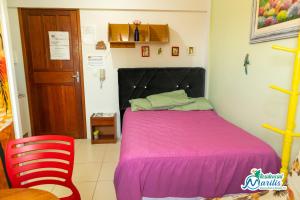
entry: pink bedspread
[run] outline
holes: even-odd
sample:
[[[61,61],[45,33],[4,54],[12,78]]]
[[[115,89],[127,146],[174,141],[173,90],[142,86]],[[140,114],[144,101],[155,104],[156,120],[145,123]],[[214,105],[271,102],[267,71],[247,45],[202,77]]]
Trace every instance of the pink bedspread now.
[[[140,200],[144,197],[160,198],[167,197],[197,197],[199,196],[209,198],[222,196],[226,194],[242,193],[241,185],[252,168],[262,168],[265,173],[270,172],[274,173],[279,171],[280,163],[279,158],[272,148],[262,141],[230,123],[226,121],[212,111],[192,111],[188,112],[174,111],[149,111],[133,112],[127,109],[124,117],[120,160],[116,170],[114,182],[118,200]]]

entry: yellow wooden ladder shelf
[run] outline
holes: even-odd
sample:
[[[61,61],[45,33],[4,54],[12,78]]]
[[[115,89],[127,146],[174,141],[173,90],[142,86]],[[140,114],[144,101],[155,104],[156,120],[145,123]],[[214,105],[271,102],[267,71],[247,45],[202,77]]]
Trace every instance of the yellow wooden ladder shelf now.
[[[283,135],[284,137],[282,153],[282,164],[280,172],[285,175],[284,183],[288,175],[290,159],[291,155],[291,150],[294,137],[300,137],[300,133],[295,133],[296,123],[295,124],[296,119],[298,102],[298,97],[300,94],[299,88],[300,80],[300,34],[299,32],[298,41],[298,47],[295,49],[288,48],[275,45],[274,44],[273,49],[280,50],[292,53],[296,54],[295,55],[294,69],[291,90],[287,90],[276,86],[269,86],[273,89],[277,90],[290,96],[286,124],[286,130],[281,130],[272,126],[268,124],[263,124],[263,127],[273,131],[274,132]]]

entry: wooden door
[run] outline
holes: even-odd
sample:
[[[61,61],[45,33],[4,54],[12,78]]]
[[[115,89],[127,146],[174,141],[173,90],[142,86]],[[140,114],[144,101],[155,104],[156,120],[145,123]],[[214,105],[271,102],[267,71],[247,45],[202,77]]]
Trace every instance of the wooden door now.
[[[59,9],[27,9],[19,8],[20,25],[22,38],[24,62],[25,68],[31,123],[32,131],[33,135],[38,135],[53,134],[70,136],[76,138],[86,138],[83,81],[81,44],[79,10]],[[69,40],[70,59],[58,59],[50,56],[50,52],[49,31],[57,31],[68,32]]]

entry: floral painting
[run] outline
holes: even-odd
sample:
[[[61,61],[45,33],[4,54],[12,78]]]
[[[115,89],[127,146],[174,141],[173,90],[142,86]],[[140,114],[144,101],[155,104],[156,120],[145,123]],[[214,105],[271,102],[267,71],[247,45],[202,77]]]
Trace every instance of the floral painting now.
[[[0,130],[1,130],[11,123],[12,119],[11,110],[11,106],[9,93],[8,80],[6,63],[5,54],[3,44],[2,30],[0,25]]]
[[[258,29],[269,26],[299,18],[300,16],[300,0],[260,0],[259,3],[259,11],[258,16],[259,14],[258,23]]]
[[[254,43],[267,41],[286,38],[296,36],[299,30],[300,22],[300,0],[254,0],[253,5],[253,19],[251,37],[251,43]]]

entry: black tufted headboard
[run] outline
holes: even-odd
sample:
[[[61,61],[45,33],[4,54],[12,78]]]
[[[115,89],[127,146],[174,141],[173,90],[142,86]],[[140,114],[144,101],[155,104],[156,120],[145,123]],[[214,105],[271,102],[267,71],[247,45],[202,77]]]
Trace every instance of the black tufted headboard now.
[[[119,106],[120,110],[121,120],[122,122],[124,111],[125,113],[126,108],[130,106],[129,101],[131,99],[140,98],[144,98],[149,95],[163,92],[167,92],[181,89],[185,89],[189,97],[203,97],[205,90],[205,69],[198,67],[185,67],[183,68],[124,68],[118,69],[119,98]]]

